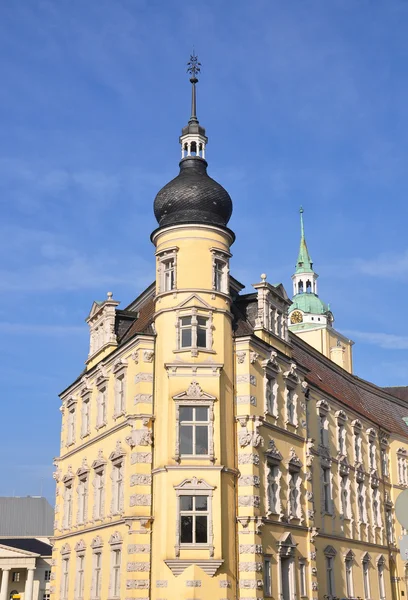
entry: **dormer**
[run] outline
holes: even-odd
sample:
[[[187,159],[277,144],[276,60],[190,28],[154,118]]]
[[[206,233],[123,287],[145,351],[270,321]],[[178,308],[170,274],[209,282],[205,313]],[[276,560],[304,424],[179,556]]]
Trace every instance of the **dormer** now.
[[[120,303],[113,299],[113,292],[108,292],[106,300],[102,302],[94,301],[89,314],[86,320],[89,326],[90,332],[90,349],[86,363],[89,370],[95,363],[93,359],[98,357],[98,361],[117,346],[117,340],[115,332],[115,326],[116,308]],[[99,354],[103,352],[103,356]]]
[[[266,274],[261,274],[261,283],[253,284],[253,286],[257,291],[257,300],[258,306],[257,317],[255,323],[255,329],[261,329],[266,330],[286,342],[288,339],[287,316],[289,307],[291,302],[282,284],[272,285],[266,281]]]

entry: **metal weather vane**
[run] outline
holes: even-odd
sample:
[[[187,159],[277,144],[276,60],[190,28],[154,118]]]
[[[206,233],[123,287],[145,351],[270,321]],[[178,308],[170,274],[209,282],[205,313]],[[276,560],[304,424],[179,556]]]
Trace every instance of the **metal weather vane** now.
[[[197,79],[197,76],[200,72],[201,68],[201,64],[198,60],[198,58],[193,49],[193,53],[190,55],[190,59],[187,64],[187,73],[191,74],[192,79]]]

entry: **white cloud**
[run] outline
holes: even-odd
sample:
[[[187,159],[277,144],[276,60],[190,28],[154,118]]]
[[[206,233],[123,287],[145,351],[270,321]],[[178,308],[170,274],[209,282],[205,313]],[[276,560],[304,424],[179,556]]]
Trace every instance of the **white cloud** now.
[[[364,332],[356,330],[345,330],[343,333],[351,338],[351,339],[356,340],[377,346],[385,349],[400,350],[408,350],[408,336],[404,336],[393,334],[378,332]]]
[[[404,280],[408,279],[408,250],[397,254],[393,253],[388,253],[381,254],[377,257],[372,259],[360,259],[356,260],[355,265],[358,272],[375,277],[382,277],[392,279]]]

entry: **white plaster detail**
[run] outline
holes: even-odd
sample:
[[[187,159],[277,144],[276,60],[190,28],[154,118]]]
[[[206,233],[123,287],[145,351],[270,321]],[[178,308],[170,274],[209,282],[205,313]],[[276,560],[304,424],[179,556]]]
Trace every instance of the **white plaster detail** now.
[[[131,455],[131,464],[142,463],[151,464],[152,462],[152,453],[150,452],[133,452]]]
[[[130,477],[130,486],[143,485],[151,485],[152,481],[152,477],[151,475],[143,474],[135,473],[137,474],[132,474]]]
[[[146,553],[150,553],[151,549],[151,548],[150,544],[129,544],[128,547],[128,554]]]
[[[153,375],[150,373],[140,372],[142,373],[138,373],[135,377],[134,382],[136,384],[140,382],[153,382]]]
[[[250,453],[239,453],[238,456],[238,464],[252,464],[259,465],[260,459],[258,454]]]
[[[127,572],[149,572],[150,570],[150,562],[128,562],[127,565],[127,569],[126,567]]]
[[[139,506],[151,506],[151,494],[136,494],[130,496],[130,507]]]
[[[140,403],[152,404],[152,394],[146,394],[138,393],[134,398],[134,404],[136,405]]]

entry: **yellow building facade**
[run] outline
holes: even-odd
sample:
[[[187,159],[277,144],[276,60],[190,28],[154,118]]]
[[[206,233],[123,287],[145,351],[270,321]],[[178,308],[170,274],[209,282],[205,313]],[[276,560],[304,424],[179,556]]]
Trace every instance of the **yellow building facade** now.
[[[395,519],[394,506],[398,493],[408,485],[408,432],[404,402],[352,374],[351,341],[344,352],[348,362],[344,365],[292,329],[301,324],[290,318],[297,310],[305,321],[311,313],[301,301],[290,300],[282,285],[270,285],[264,275],[251,294],[241,294],[243,286],[229,274],[234,233],[227,227],[233,204],[226,191],[207,175],[205,156],[207,137],[196,116],[195,95],[198,68],[194,56],[191,63],[192,115],[182,132],[180,174],[158,193],[154,207],[159,226],[151,236],[155,249],[156,281],[123,311],[110,293],[104,302],[94,302],[87,320],[90,330],[90,349],[84,373],[62,393],[61,455],[56,459],[56,501],[51,594],[54,600],[208,600],[363,598],[367,600],[401,599],[407,595],[405,568],[396,544],[401,529]]]

